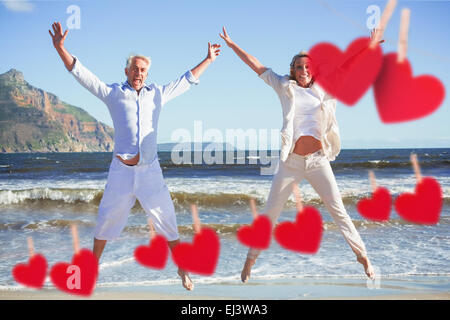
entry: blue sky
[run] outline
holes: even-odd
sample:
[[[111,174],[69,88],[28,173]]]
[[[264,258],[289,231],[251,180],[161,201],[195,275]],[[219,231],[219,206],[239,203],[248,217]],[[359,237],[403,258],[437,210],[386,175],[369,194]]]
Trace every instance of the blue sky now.
[[[66,11],[71,4],[80,8],[80,29],[70,29],[65,47],[106,83],[125,81],[124,70],[125,58],[131,53],[140,53],[152,57],[152,64],[147,81],[164,84],[176,78],[199,63],[207,55],[207,41],[221,43],[223,52],[200,79],[200,84],[167,104],[161,114],[159,125],[158,143],[171,142],[171,134],[180,127],[194,133],[194,121],[202,120],[203,130],[217,129],[225,135],[227,129],[279,129],[282,125],[281,108],[276,94],[226,46],[220,37],[221,27],[225,25],[232,39],[264,64],[280,74],[287,73],[291,57],[302,49],[307,50],[321,41],[332,42],[343,50],[355,38],[371,34],[365,23],[371,14],[366,13],[367,6],[376,5],[383,9],[387,1],[314,0],[310,1],[289,0],[269,1],[262,0],[196,1],[107,1],[103,0],[79,1],[0,1],[0,74],[14,68],[22,71],[30,84],[55,94],[62,100],[84,109],[99,120],[107,124],[112,125],[106,106],[78,84],[65,69],[52,45],[48,31],[53,21],[60,21],[65,29],[70,15]],[[378,117],[371,88],[353,108],[338,103],[337,115],[343,148],[422,147],[450,147],[450,110],[449,106],[450,70],[450,41],[448,41],[450,1],[399,1],[385,33],[384,53],[396,51],[401,8],[411,8],[408,55],[415,75],[430,74],[440,78],[446,89],[446,97],[439,109],[428,117],[402,124],[383,124]]]

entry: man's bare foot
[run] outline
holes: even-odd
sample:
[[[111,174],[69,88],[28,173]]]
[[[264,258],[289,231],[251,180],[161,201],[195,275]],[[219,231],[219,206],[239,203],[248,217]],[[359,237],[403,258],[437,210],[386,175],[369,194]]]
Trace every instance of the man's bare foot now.
[[[375,277],[375,273],[373,268],[367,256],[357,256],[357,261],[363,265],[365,270],[366,275],[371,279],[374,279]]]
[[[191,279],[190,278],[188,273],[181,269],[178,269],[178,274],[181,278],[183,287],[190,291],[191,291],[194,289],[194,285]]]
[[[255,264],[256,260],[257,259],[251,259],[247,258],[245,262],[245,264],[241,273],[241,280],[244,284],[245,283],[249,280],[252,266]]]

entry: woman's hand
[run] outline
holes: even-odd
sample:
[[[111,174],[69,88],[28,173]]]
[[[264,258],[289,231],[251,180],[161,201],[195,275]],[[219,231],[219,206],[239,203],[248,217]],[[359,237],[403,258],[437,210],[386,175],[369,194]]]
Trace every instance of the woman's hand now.
[[[64,42],[67,36],[68,32],[68,30],[67,29],[63,35],[62,30],[62,28],[60,23],[58,22],[57,24],[56,22],[52,24],[52,29],[53,27],[54,34],[49,30],[48,30],[50,35],[52,38],[53,44],[56,49],[62,49],[64,46]]]
[[[225,28],[224,26],[223,28],[223,35],[221,34],[219,34],[221,38],[225,41],[228,46],[229,46],[230,48],[233,43],[232,39],[231,39],[227,33],[226,29]]]
[[[219,34],[220,36],[233,51],[238,55],[241,60],[245,63],[254,71],[259,75],[266,71],[266,68],[260,63],[258,59],[253,56],[245,51],[232,41],[225,28],[224,26],[223,29],[223,34]]]

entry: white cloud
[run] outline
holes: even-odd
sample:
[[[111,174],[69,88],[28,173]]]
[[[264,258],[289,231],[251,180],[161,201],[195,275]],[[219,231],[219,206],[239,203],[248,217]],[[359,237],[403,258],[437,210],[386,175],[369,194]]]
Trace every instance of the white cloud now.
[[[34,7],[34,5],[27,0],[0,0],[8,10],[18,12],[29,12],[33,11]]]

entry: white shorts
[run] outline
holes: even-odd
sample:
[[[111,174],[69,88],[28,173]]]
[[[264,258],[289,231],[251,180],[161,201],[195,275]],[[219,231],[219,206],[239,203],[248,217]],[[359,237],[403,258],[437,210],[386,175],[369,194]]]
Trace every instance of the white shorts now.
[[[162,235],[169,241],[177,240],[179,237],[174,206],[168,189],[164,181],[161,168],[157,159],[150,164],[130,166],[125,165],[118,159],[115,156],[110,166],[106,185],[102,199],[100,203],[94,237],[99,240],[112,240],[118,237],[126,225],[129,213],[135,203],[136,199],[138,199],[142,207],[150,218],[152,218],[155,229],[157,233]]]

